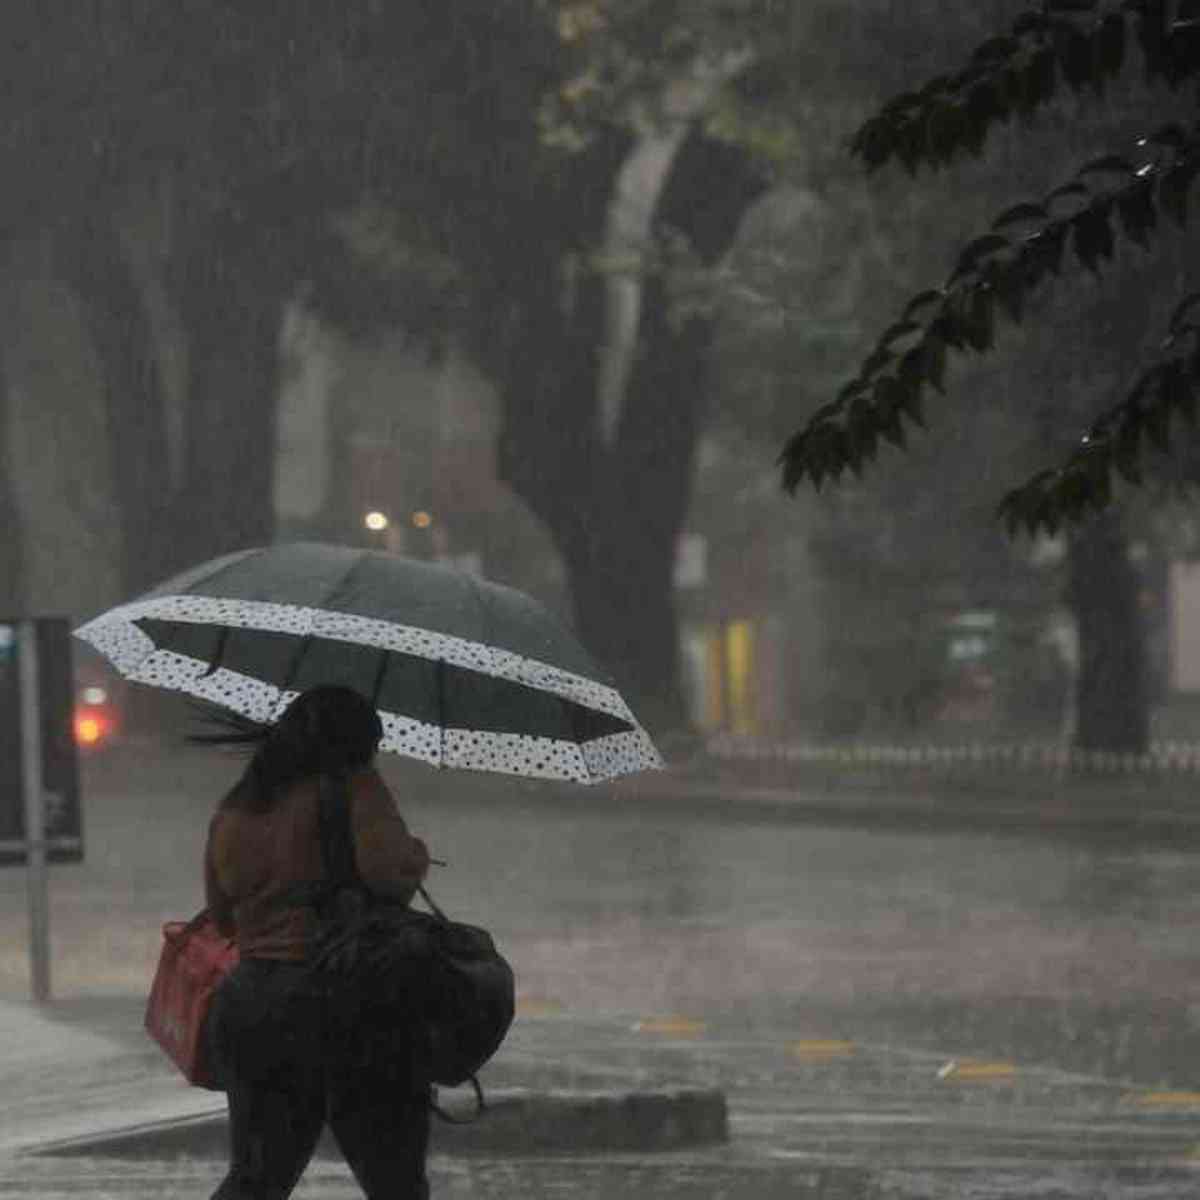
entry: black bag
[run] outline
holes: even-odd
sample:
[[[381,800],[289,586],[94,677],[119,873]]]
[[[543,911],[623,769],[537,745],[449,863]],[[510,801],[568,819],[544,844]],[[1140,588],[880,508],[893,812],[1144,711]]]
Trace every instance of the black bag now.
[[[482,1109],[482,1095],[475,1074],[498,1050],[515,1016],[514,973],[485,929],[451,921],[422,887],[418,890],[431,911],[427,913],[372,895],[363,883],[355,865],[350,822],[348,789],[344,778],[322,778],[320,801],[320,833],[327,880],[312,899],[318,915],[318,930],[311,958],[314,969],[346,975],[374,997],[392,999],[407,1018],[415,1020],[422,1035],[430,1082],[452,1087],[471,1081]]]

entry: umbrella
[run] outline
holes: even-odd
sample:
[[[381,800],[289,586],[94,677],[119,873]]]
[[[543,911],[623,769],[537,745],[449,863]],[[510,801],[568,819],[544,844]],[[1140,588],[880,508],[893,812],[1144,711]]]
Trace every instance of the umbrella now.
[[[440,766],[591,783],[663,765],[650,739],[612,683],[562,624],[526,594],[438,564],[382,552],[316,543],[296,543],[246,550],[215,559],[176,575],[137,599],[107,611],[74,631],[132,681],[185,692],[260,722],[271,723],[303,690],[318,684],[343,684],[373,699],[385,729],[381,748]]]

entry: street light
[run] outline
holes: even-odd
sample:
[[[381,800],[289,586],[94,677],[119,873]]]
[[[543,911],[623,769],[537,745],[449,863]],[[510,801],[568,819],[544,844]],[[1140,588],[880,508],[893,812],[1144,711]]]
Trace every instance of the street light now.
[[[390,524],[390,520],[386,514],[377,510],[372,510],[365,514],[364,520],[364,524],[367,529],[373,532],[383,532],[387,530]]]

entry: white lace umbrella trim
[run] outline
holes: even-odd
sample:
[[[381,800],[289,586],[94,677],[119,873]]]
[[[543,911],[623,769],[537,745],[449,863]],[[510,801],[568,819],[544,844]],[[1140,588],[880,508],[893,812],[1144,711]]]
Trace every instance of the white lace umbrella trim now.
[[[380,747],[437,765],[588,782],[662,766],[660,756],[618,692],[612,687],[500,648],[433,631],[335,611],[265,602],[181,595],[156,597],[117,607],[76,630],[77,635],[98,649],[129,680],[188,693],[265,723],[276,719],[297,693],[225,668],[212,669],[203,660],[155,647],[153,639],[134,623],[143,618],[310,636],[387,649],[453,665],[541,690],[629,722],[632,729],[582,743],[524,735],[442,728],[381,710],[385,731]]]

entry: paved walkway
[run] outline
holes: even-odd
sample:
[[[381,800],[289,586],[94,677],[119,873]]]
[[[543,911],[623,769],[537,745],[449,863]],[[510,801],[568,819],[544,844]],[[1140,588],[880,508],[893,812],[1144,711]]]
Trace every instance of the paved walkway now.
[[[685,1198],[855,1200],[861,1198],[1082,1196],[1156,1200],[1194,1195],[1200,1183],[1200,1095],[1133,1086],[1037,1066],[831,1038],[818,1029],[760,1029],[726,1019],[697,1020],[678,1015],[636,1022],[614,1015],[583,1018],[536,1009],[523,1015],[485,1081],[490,1086],[645,1088],[667,1080],[724,1089],[730,1099],[731,1144],[668,1154],[582,1155],[574,1158],[448,1157],[435,1151],[431,1169],[438,1197],[606,1197],[621,1193]],[[0,1196],[118,1196],[203,1197],[220,1174],[219,1162],[189,1160],[128,1162],[114,1159],[29,1157],[29,1152],[51,1141],[96,1135],[148,1121],[194,1117],[221,1109],[221,1097],[187,1088],[139,1033],[140,1005],[130,999],[76,1003],[54,1013],[12,1001],[0,1005],[0,1093],[6,1098],[0,1129]],[[324,1159],[314,1162],[299,1196],[313,1200],[356,1195],[343,1165]]]

